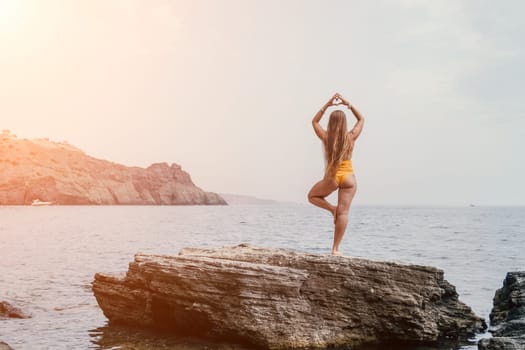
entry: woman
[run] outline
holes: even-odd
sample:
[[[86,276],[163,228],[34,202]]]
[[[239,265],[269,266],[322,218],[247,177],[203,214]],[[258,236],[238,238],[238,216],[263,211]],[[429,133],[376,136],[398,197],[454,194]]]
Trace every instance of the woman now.
[[[351,157],[355,142],[361,132],[364,122],[363,116],[345,99],[337,92],[313,118],[312,123],[315,133],[323,142],[326,165],[324,178],[313,186],[308,195],[308,200],[313,204],[330,211],[334,218],[335,227],[333,244],[331,254],[340,256],[339,247],[348,222],[349,208],[356,191],[356,179],[352,167]],[[333,111],[330,115],[326,132],[319,123],[326,109],[331,106],[335,106],[340,104],[346,105],[351,111],[358,121],[348,133],[345,113],[340,110]],[[330,194],[339,188],[337,206],[333,206],[324,198]]]

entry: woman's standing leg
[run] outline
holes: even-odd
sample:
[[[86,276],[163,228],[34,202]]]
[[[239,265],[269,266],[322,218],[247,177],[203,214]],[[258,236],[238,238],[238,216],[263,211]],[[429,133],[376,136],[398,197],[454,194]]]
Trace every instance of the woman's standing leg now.
[[[336,219],[334,231],[334,238],[332,250],[332,255],[340,255],[339,250],[339,245],[341,242],[347,226],[348,222],[350,205],[356,192],[357,186],[356,179],[354,174],[350,174],[341,184],[339,188],[338,199],[338,203],[336,209]]]
[[[333,179],[324,178],[315,184],[311,189],[308,194],[308,198],[309,202],[317,206],[327,210],[331,212],[335,216],[336,211],[336,207],[328,202],[325,198],[338,188],[337,182]]]

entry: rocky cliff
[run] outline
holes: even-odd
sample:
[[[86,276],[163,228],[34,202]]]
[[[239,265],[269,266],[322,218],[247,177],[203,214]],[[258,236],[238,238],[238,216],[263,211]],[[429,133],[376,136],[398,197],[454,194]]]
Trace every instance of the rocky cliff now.
[[[434,343],[444,339],[462,339],[486,328],[484,320],[473,313],[471,309],[460,301],[454,287],[443,278],[443,271],[433,267],[304,253],[281,249],[258,248],[243,244],[238,246],[213,249],[184,249],[176,256],[137,254],[125,275],[120,276],[97,273],[93,283],[93,291],[98,303],[111,324],[125,324],[163,329],[182,335],[244,343],[256,348],[269,349],[299,349],[336,346],[352,346],[369,343],[389,344],[394,343]]]
[[[0,136],[0,205],[30,204],[35,199],[50,201],[54,204],[162,204],[170,205],[181,204],[227,204],[218,194],[204,191],[193,183],[188,173],[182,170],[180,165],[163,163],[153,164],[146,168],[130,167],[91,157],[79,149],[64,142],[53,142],[46,139],[27,140],[19,138],[5,130]]]

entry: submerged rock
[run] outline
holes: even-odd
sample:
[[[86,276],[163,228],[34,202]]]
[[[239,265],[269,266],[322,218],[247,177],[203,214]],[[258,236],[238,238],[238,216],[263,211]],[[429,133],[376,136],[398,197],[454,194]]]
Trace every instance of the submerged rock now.
[[[89,334],[92,336],[91,342],[97,346],[97,349],[114,349],[137,350],[150,350],[154,349],[171,350],[252,350],[239,344],[223,343],[191,338],[187,338],[168,332],[150,329],[139,329],[135,327],[116,325],[109,325],[90,330]]]
[[[2,341],[0,341],[0,350],[13,350],[13,348],[12,348],[6,343]]]
[[[493,301],[493,308],[490,314],[490,320],[491,326],[489,330],[493,335],[493,338],[483,339],[478,343],[478,348],[485,350],[497,350],[502,349],[509,350],[520,349],[525,349],[525,271],[519,272],[508,272],[501,288],[496,291]]]
[[[5,301],[1,301],[3,302],[0,302],[0,317],[7,318],[31,318],[31,316],[23,312],[23,311],[16,307]]]
[[[244,343],[258,348],[279,349],[357,345],[368,343],[433,343],[445,339],[463,339],[486,328],[484,320],[473,313],[470,307],[459,301],[455,287],[443,279],[443,271],[434,267],[296,252],[291,250],[263,248],[243,245],[213,249],[185,248],[176,256],[136,254],[125,275],[94,274],[93,291],[98,303],[111,324],[124,324],[168,330],[182,335]]]

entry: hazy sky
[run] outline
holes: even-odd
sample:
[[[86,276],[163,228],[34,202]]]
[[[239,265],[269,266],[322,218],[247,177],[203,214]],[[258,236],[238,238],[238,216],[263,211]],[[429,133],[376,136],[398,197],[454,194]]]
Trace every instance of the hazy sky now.
[[[323,176],[322,146],[311,126],[312,117],[333,93],[340,92],[365,115],[365,126],[354,151],[353,162],[359,187],[353,204],[525,205],[525,94],[524,1],[343,1],[211,0],[207,1],[103,0],[0,0],[0,129],[9,129],[22,138],[48,137],[56,141],[67,141],[93,156],[128,165],[146,166],[155,162],[177,163],[190,173],[196,185],[208,191],[254,195],[258,197],[307,203],[306,195],[312,185]],[[351,126],[356,121],[345,108]],[[325,126],[330,109],[321,123]]]

